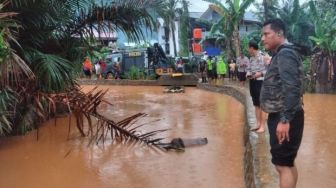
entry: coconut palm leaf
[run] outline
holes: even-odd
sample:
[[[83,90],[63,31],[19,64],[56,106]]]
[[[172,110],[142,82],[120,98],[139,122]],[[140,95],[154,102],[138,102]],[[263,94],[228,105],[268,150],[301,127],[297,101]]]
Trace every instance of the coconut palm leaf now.
[[[181,0],[166,0],[168,1],[164,1],[163,6],[159,8],[156,8],[157,11],[160,16],[164,21],[164,25],[166,29],[167,28],[172,37],[174,53],[175,58],[177,55],[177,49],[176,45],[175,32],[176,28],[175,26],[175,22],[178,18],[178,16],[177,15],[181,13],[181,9],[178,7]],[[166,36],[167,39],[170,37]]]
[[[87,93],[82,92],[79,87],[75,87],[64,94],[57,94],[52,97],[55,102],[63,103],[65,107],[69,105],[70,113],[73,113],[76,119],[76,125],[78,129],[82,136],[90,136],[90,143],[98,143],[102,140],[103,144],[108,136],[113,140],[117,140],[126,143],[130,142],[143,143],[148,145],[159,146],[159,142],[163,138],[153,138],[158,134],[165,131],[167,129],[150,131],[146,133],[140,134],[139,128],[145,125],[137,125],[133,122],[137,120],[137,119],[145,116],[147,114],[141,113],[136,114],[118,122],[116,122],[102,115],[98,111],[98,107],[102,102],[106,102],[103,98],[108,90],[97,90],[97,86]],[[95,118],[99,120],[94,124],[94,121]]]
[[[286,31],[288,40],[293,43],[298,44],[302,46],[307,46],[308,48],[312,46],[312,44],[309,40],[308,37],[313,34],[314,30],[314,25],[312,21],[309,17],[308,13],[305,8],[308,5],[302,4],[304,5],[300,5],[299,0],[290,0],[288,1],[283,1],[282,5],[283,6],[278,8],[277,12],[279,17],[286,23]]]
[[[160,7],[163,1],[154,1],[146,0],[142,1],[132,0],[116,0],[109,3],[105,3],[99,4],[93,3],[86,9],[81,9],[75,25],[71,25],[71,33],[75,34],[79,33],[83,35],[87,35],[92,37],[94,29],[99,33],[103,33],[120,31],[126,34],[129,40],[133,40],[137,41],[144,37],[143,28],[146,28],[151,31],[155,28],[154,26],[154,22],[150,14],[149,9],[156,7]]]
[[[9,89],[2,88],[0,91],[0,135],[4,135],[10,133],[12,130],[12,125],[13,127],[12,120],[14,115],[12,111],[15,107],[16,102],[17,104],[16,93]]]
[[[145,135],[139,136],[135,128],[128,124],[132,124],[131,118],[118,123],[101,116],[97,113],[97,108],[102,101],[106,91],[91,92],[83,94],[73,80],[73,66],[71,62],[63,57],[71,57],[65,47],[72,47],[76,52],[94,49],[83,38],[88,32],[91,36],[93,28],[103,31],[116,31],[120,30],[127,33],[130,39],[138,40],[142,35],[142,26],[152,29],[154,25],[147,8],[152,7],[160,1],[139,1],[133,0],[121,1],[111,1],[108,6],[100,6],[94,3],[88,4],[88,0],[11,0],[6,4],[0,2],[0,45],[1,59],[0,82],[1,86],[0,105],[7,107],[2,109],[0,119],[0,134],[11,132],[15,134],[24,132],[35,127],[45,119],[55,112],[56,104],[63,104],[67,111],[75,115],[78,129],[82,135],[99,135],[99,139],[105,138],[108,131],[112,138],[116,137],[127,142],[132,140],[149,144],[157,142],[150,138],[161,131],[156,131]],[[94,132],[94,123],[97,116],[100,120],[98,124],[99,128]],[[79,38],[75,38],[73,34],[78,34]],[[83,122],[89,122],[86,127]],[[2,88],[10,88],[5,90]]]
[[[29,60],[29,62],[33,62],[30,65],[32,69],[35,73],[37,77],[37,88],[44,92],[59,92],[73,85],[73,81],[74,79],[71,74],[72,70],[71,63],[67,60],[55,55],[42,53],[42,52],[33,49],[28,51],[26,56]]]

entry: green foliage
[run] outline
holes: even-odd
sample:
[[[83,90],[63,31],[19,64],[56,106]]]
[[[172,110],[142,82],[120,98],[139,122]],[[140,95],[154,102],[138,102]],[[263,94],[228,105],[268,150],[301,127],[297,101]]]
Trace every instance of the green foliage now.
[[[74,85],[73,81],[74,79],[71,73],[74,70],[71,66],[69,61],[60,57],[55,55],[42,53],[36,50],[32,50],[27,52],[26,58],[27,57],[29,58],[29,62],[35,62],[31,64],[32,71],[36,74],[37,78],[37,88],[44,92],[48,92],[52,93],[57,92],[61,92],[70,87]]]
[[[7,45],[4,40],[3,36],[3,32],[0,32],[0,63],[8,56],[9,52]]]
[[[188,4],[186,0],[182,0],[182,11],[180,23],[180,47],[181,49],[179,53],[179,56],[189,56],[188,39],[188,33],[190,32],[189,17]]]
[[[178,14],[181,10],[178,7],[178,5],[181,0],[165,0],[167,1],[163,1],[163,6],[156,9],[158,13],[164,20],[165,27],[168,28],[172,35],[173,40],[174,54],[175,58],[177,55],[176,47],[175,32],[176,28],[175,27],[175,21],[177,18],[177,12]]]
[[[319,52],[315,54],[314,63],[319,68],[326,60],[331,62],[333,66],[329,66],[328,69],[321,70],[317,70],[317,80],[321,82],[320,78],[328,76],[331,82],[331,90],[336,90],[336,78],[334,75],[332,78],[332,68],[336,66],[335,62],[336,46],[336,19],[334,11],[332,7],[336,5],[336,4],[328,3],[317,2],[309,1],[310,14],[312,18],[315,28],[315,33],[308,38],[313,41],[316,46],[315,49]],[[325,7],[326,4],[330,5],[331,7]]]
[[[157,75],[154,73],[151,74],[147,76],[147,80],[156,80],[157,79]]]
[[[6,89],[2,88],[0,91],[0,136],[10,133],[12,130],[13,123],[12,122],[13,115],[12,110],[13,109],[15,108],[15,104],[17,100],[14,92],[8,89]]]
[[[336,51],[336,19],[335,15],[334,10],[319,12],[316,8],[315,4],[311,1],[310,4],[311,15],[314,19],[315,31],[314,35],[310,36],[309,39],[313,41],[316,45],[317,47],[330,55]]]
[[[303,62],[302,61],[304,69],[304,73],[307,74],[310,72],[311,64],[312,62],[310,58],[305,58]]]
[[[240,38],[238,28],[238,26],[243,18],[246,10],[254,1],[255,0],[243,0],[245,1],[237,0],[233,0],[225,1],[225,4],[218,0],[203,0],[208,2],[213,3],[212,8],[218,12],[222,17],[217,23],[213,25],[212,31],[219,29],[221,30],[220,32],[224,34],[229,40],[225,40],[227,41],[227,48],[230,49],[231,47],[231,37],[233,40],[233,44],[236,58],[237,57],[239,56],[240,49],[240,43],[239,45]]]
[[[138,68],[134,66],[132,66],[129,71],[125,74],[126,78],[132,80],[143,80],[145,77],[143,70],[141,70]]]
[[[314,82],[316,81],[314,75],[312,75],[311,67],[312,65],[312,61],[310,57],[308,57],[304,59],[302,63],[303,63],[304,72],[305,76],[305,89],[306,91],[311,93],[315,92],[316,83]]]
[[[91,0],[10,0],[9,3],[1,0],[0,7],[0,59],[1,57],[0,70],[5,74],[0,74],[0,102],[2,106],[0,113],[0,134],[5,134],[11,131],[22,133],[32,128],[42,121],[45,114],[49,113],[42,104],[45,99],[41,95],[48,93],[55,93],[67,91],[74,86],[75,70],[80,71],[83,58],[88,54],[101,58],[105,56],[106,50],[95,44],[93,40],[94,30],[100,33],[121,31],[125,33],[130,40],[139,40],[143,37],[142,28],[146,27],[150,30],[154,28],[154,22],[149,13],[149,9],[160,5],[163,1],[141,0],[118,0],[99,5]],[[13,94],[8,94],[10,90]]]
[[[241,47],[242,51],[245,56],[249,56],[248,47],[248,45],[250,40],[248,36],[245,36],[241,38]]]
[[[310,40],[309,41],[309,36],[313,34],[314,32],[312,21],[309,16],[307,9],[305,9],[305,5],[301,5],[299,4],[299,0],[289,0],[284,2],[283,6],[279,8],[277,12],[280,18],[286,23],[287,33],[287,37],[290,42],[298,44],[309,47],[312,47],[312,44]]]

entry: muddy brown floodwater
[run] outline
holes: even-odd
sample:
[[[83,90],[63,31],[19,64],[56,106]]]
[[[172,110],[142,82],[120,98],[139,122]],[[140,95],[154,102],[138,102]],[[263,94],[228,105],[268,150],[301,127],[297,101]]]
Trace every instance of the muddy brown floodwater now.
[[[305,121],[305,125],[302,142],[296,162],[299,173],[298,188],[332,188],[336,187],[336,95],[312,94],[306,94],[304,97]]]
[[[245,123],[244,106],[232,97],[191,88],[186,88],[186,93],[176,94],[163,94],[163,87],[101,86],[101,88],[110,88],[105,98],[115,106],[101,105],[100,112],[104,115],[115,120],[120,120],[125,117],[140,112],[146,112],[148,116],[141,119],[138,123],[148,122],[147,129],[151,130],[167,128],[172,129],[160,135],[166,137],[166,141],[178,137],[187,138],[208,137],[209,144],[197,147],[187,148],[185,152],[159,152],[145,146],[135,147],[129,147],[119,144],[110,144],[107,139],[105,145],[86,146],[88,139],[80,137],[73,124],[69,140],[67,140],[68,118],[57,119],[56,127],[53,120],[42,126],[39,132],[39,140],[36,142],[36,131],[32,131],[24,136],[0,139],[0,187],[7,188],[134,188],[188,188],[192,187],[203,188],[233,187],[238,188],[244,187],[243,176],[243,156],[244,152],[243,139],[243,128]],[[87,90],[92,86],[86,86]]]

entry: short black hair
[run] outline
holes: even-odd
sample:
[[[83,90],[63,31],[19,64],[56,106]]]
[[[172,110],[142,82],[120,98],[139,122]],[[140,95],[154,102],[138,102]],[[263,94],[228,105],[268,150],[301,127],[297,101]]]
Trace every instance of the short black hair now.
[[[263,27],[267,26],[265,25],[270,25],[271,29],[276,32],[279,33],[282,31],[284,36],[286,37],[286,27],[284,22],[282,22],[284,21],[278,18],[274,18],[276,19],[271,19],[264,22]]]
[[[249,42],[248,47],[250,48],[251,47],[256,50],[260,49],[259,48],[259,46],[257,42],[253,40]]]

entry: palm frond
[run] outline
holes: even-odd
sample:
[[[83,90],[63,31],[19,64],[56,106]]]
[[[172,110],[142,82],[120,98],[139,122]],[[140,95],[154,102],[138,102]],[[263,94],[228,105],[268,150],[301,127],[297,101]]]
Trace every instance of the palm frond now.
[[[27,52],[26,57],[29,57],[29,62],[31,62],[30,66],[34,72],[37,78],[37,86],[41,91],[48,92],[58,92],[62,91],[71,86],[73,86],[72,70],[71,63],[67,60],[55,55],[51,54],[47,54],[40,52],[36,50],[31,50]]]
[[[13,125],[12,120],[14,116],[13,109],[15,109],[15,105],[17,102],[16,93],[9,89],[2,88],[0,91],[0,135],[4,135],[9,133],[12,131],[12,127]]]
[[[146,114],[142,113],[138,113],[122,120],[118,122],[116,122],[100,114],[98,110],[99,105],[103,102],[111,104],[103,99],[108,90],[97,90],[97,86],[87,93],[82,92],[78,87],[74,87],[71,91],[70,89],[66,94],[57,94],[53,97],[53,101],[62,103],[69,108],[70,113],[74,114],[76,121],[77,128],[83,137],[89,135],[90,139],[90,143],[96,143],[103,142],[109,137],[113,141],[117,140],[125,143],[132,142],[139,143],[143,143],[152,146],[159,147],[159,142],[164,138],[155,138],[156,135],[162,132],[167,131],[167,129],[158,130],[150,131],[146,133],[140,133],[139,129],[145,125],[136,125],[135,121],[139,118],[146,116]],[[95,124],[94,119],[99,119]],[[83,125],[87,121],[87,126]]]
[[[129,40],[137,41],[144,37],[143,27],[151,31],[155,28],[154,21],[149,11],[150,8],[157,6],[161,6],[161,1],[151,1],[147,0],[143,1],[127,0],[125,1],[112,1],[112,3],[98,4],[93,3],[86,9],[81,9],[75,25],[70,26],[75,29],[70,29],[73,34],[77,34],[91,36],[93,35],[93,28],[100,33],[115,32],[120,31],[126,34]]]

